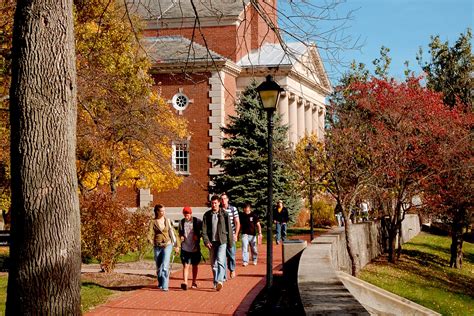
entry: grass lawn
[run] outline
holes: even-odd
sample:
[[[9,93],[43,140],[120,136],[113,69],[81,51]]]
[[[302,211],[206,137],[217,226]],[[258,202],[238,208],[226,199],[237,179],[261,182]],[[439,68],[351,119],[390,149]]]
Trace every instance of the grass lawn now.
[[[379,260],[368,265],[361,271],[359,277],[368,282],[434,310],[444,315],[474,315],[474,244],[463,242],[464,257],[462,270],[449,268],[451,237],[437,236],[422,232],[408,243],[404,244],[401,259],[395,264],[391,264],[384,260]]]
[[[94,284],[88,283],[83,283],[81,289],[82,311],[85,312],[89,310],[93,307],[101,304],[106,302],[107,298],[117,292],[115,291],[109,290]],[[8,276],[3,274],[0,278],[0,315],[4,315],[6,299],[7,286]]]
[[[81,296],[82,312],[85,312],[89,310],[93,307],[97,306],[106,302],[109,296],[113,295],[117,291],[110,290],[97,285],[96,284],[83,282],[81,288]]]

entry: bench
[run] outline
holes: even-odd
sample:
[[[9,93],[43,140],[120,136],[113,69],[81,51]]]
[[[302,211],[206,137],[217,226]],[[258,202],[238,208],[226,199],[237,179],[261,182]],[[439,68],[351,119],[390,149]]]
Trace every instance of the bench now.
[[[10,231],[8,230],[0,230],[0,246],[9,246],[10,244]]]

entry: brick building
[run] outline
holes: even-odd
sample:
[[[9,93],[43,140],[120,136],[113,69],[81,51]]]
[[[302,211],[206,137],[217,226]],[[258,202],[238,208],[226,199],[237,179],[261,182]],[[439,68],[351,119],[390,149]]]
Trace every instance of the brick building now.
[[[152,192],[146,189],[139,190],[136,197],[129,197],[139,206],[161,203],[166,206],[170,217],[179,217],[183,206],[189,204],[198,215],[207,209],[210,176],[220,171],[211,164],[211,158],[224,158],[224,153],[221,144],[222,134],[219,128],[225,125],[227,116],[235,113],[234,105],[240,92],[253,80],[260,82],[270,73],[284,89],[277,110],[282,118],[282,123],[289,125],[288,139],[293,145],[306,134],[316,133],[322,139],[324,131],[325,98],[331,91],[331,86],[326,74],[317,49],[314,45],[299,43],[280,43],[279,38],[267,25],[277,25],[276,0],[261,1],[257,9],[247,0],[196,0],[192,2],[188,0],[142,0],[138,2],[130,1],[131,11],[140,15],[145,24],[145,37],[143,44],[153,62],[153,76],[163,96],[178,114],[187,119],[190,135],[188,139],[173,142],[173,162],[176,172],[183,175],[183,181],[178,189],[165,192]]]

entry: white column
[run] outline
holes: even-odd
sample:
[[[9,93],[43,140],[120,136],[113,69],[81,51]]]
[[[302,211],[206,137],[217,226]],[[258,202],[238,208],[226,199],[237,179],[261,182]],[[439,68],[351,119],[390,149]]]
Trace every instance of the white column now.
[[[319,121],[318,128],[318,138],[320,141],[324,141],[324,122],[325,110],[323,106],[321,105],[319,106],[318,107],[318,115]]]
[[[289,97],[290,96],[286,95],[285,96],[281,96],[278,105],[278,112],[281,118],[281,125],[288,125],[289,123]],[[287,135],[287,139],[290,140],[289,136],[290,134],[290,130],[288,129]]]
[[[316,135],[317,137],[318,133],[319,124],[318,111],[318,105],[316,104],[312,104],[311,110],[312,122],[312,134]]]
[[[289,132],[290,143],[293,148],[294,148],[298,140],[297,133],[297,103],[294,94],[291,94],[289,97]]]
[[[297,102],[297,131],[298,141],[302,138],[304,137],[305,131],[305,121],[304,117],[305,115],[305,111],[304,100],[300,97]]]
[[[310,102],[306,102],[305,107],[305,134],[309,136],[312,132],[312,105]]]

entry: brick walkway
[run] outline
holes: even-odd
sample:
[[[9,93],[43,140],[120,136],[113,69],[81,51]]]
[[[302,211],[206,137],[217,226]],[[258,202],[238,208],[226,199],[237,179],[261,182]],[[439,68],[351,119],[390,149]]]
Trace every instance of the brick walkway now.
[[[198,289],[181,290],[182,271],[174,272],[171,276],[170,281],[169,292],[164,292],[157,289],[156,285],[152,287],[147,287],[121,295],[96,308],[86,315],[200,315],[242,315],[246,314],[255,298],[265,285],[266,265],[266,245],[259,245],[258,266],[251,265],[242,268],[241,249],[237,249],[237,277],[226,282],[219,293],[212,288],[212,272],[209,264],[200,264],[198,278]],[[281,245],[273,247],[274,257],[274,274],[280,274],[282,255]]]

